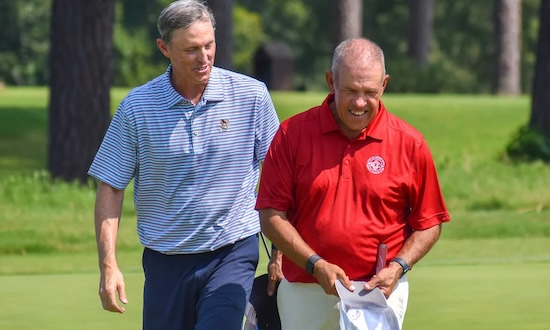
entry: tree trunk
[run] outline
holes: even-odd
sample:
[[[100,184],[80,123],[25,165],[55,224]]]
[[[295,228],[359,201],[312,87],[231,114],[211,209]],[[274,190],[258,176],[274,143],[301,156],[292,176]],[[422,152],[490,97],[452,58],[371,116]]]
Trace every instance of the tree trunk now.
[[[550,139],[550,0],[541,0],[540,17],[540,23],[536,57],[535,72],[533,86],[531,119],[530,120],[529,127],[543,134],[546,138]]]
[[[78,180],[82,182],[88,180],[87,171],[107,129],[110,119],[110,92],[113,39],[114,10],[115,0],[54,0],[52,5],[50,67],[49,133],[48,148],[48,169],[53,177],[69,181]]]
[[[216,21],[216,29],[215,33],[216,41],[216,51],[215,64],[216,66],[228,69],[232,69],[233,43],[233,0],[208,0],[208,4],[214,14]]]
[[[339,0],[335,2],[336,7],[334,23],[334,28],[335,32],[333,41],[335,47],[341,42],[349,38],[362,36],[363,1],[359,0]]]
[[[521,92],[520,60],[521,44],[521,0],[495,0],[494,10],[495,20],[496,62],[494,86],[493,87],[495,93],[502,95],[519,95]]]
[[[430,45],[432,36],[434,13],[434,0],[411,0],[410,3],[409,24],[408,41],[408,54],[410,58],[414,60],[417,65],[422,66],[428,63],[430,51]]]

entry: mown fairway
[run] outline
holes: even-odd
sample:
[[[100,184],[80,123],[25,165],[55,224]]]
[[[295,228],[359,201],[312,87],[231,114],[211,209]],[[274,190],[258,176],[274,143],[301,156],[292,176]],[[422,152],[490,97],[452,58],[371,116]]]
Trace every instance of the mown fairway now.
[[[386,95],[383,99],[388,109],[410,122],[426,136],[438,168],[441,183],[453,221],[444,226],[443,237],[425,259],[410,272],[411,296],[404,329],[548,329],[550,322],[550,287],[546,284],[550,269],[550,167],[543,163],[513,164],[502,160],[502,152],[516,130],[528,120],[529,98],[499,98],[488,96],[450,96]],[[140,266],[140,249],[135,230],[135,216],[131,200],[132,188],[127,189],[119,240],[120,262],[125,273],[130,303],[124,316],[103,312],[97,295],[98,277],[93,224],[94,188],[51,181],[43,172],[46,156],[47,90],[43,88],[0,89],[0,329],[140,329],[142,276]],[[273,98],[281,119],[321,103],[325,93],[275,93]],[[128,90],[114,89],[112,98],[113,110]],[[265,272],[265,257],[257,271]]]

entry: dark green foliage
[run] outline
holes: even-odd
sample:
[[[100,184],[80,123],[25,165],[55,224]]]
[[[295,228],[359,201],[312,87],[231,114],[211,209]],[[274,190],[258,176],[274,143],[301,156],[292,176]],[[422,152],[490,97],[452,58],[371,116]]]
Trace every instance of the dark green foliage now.
[[[416,65],[413,60],[402,56],[392,60],[386,65],[386,69],[391,78],[387,88],[387,92],[412,93],[442,93],[452,91],[455,93],[477,93],[476,89],[479,85],[474,74],[470,71],[462,67],[458,66],[443,54],[437,54],[440,56],[433,56],[426,65],[422,66]]]
[[[24,1],[0,0],[0,80],[8,84],[23,85],[47,85],[47,56],[49,44],[49,28],[51,0],[28,0]]]
[[[532,161],[541,160],[546,162],[550,162],[550,139],[546,137],[541,133],[526,126],[522,126],[514,136],[506,148],[506,154],[512,161]]]
[[[433,38],[428,66],[421,69],[407,61],[407,40],[409,5],[406,1],[398,0],[377,1],[365,0],[364,5],[363,35],[372,39],[384,49],[389,73],[393,77],[390,86],[391,91],[406,92],[487,93],[490,89],[493,72],[493,52],[492,1],[435,1]],[[324,72],[329,67],[333,47],[331,43],[334,0],[263,0],[259,1],[235,0],[234,21],[234,68],[251,75],[253,55],[264,40],[278,40],[288,43],[296,56],[296,88],[312,90],[326,90]],[[47,54],[51,0],[30,0],[24,1],[0,0],[0,79],[11,85],[44,85],[48,83]],[[114,46],[114,86],[133,86],[141,84],[163,72],[169,62],[156,47],[155,41],[157,37],[156,22],[159,11],[172,0],[117,0]],[[522,51],[521,58],[522,92],[531,91],[538,24],[539,0],[522,0]]]

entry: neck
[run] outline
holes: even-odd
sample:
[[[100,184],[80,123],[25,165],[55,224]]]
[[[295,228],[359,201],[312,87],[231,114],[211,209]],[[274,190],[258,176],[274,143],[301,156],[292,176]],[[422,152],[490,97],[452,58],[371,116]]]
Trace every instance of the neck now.
[[[183,80],[179,80],[175,78],[173,74],[171,74],[170,79],[172,85],[175,90],[182,96],[193,103],[195,105],[197,105],[201,98],[203,94],[207,84],[190,84]]]
[[[361,133],[364,129],[359,131],[351,130],[343,123],[337,113],[336,108],[335,102],[334,101],[329,104],[329,107],[334,118],[337,124],[340,129],[348,139],[352,140],[361,134]]]

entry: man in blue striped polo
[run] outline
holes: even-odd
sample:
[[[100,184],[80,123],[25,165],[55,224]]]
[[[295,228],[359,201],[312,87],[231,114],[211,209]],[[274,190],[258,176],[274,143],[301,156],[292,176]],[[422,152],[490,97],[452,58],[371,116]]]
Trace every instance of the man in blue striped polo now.
[[[123,277],[116,260],[116,243],[125,187],[134,179],[134,200],[139,238],[144,247],[143,266],[145,276],[143,318],[143,329],[240,329],[251,290],[259,255],[257,234],[260,230],[258,213],[254,210],[256,186],[260,167],[279,124],[273,104],[265,84],[249,77],[212,66],[216,48],[214,33],[215,20],[209,7],[197,0],[171,2],[159,15],[157,47],[171,62],[164,74],[132,90],[119,106],[88,173],[99,180],[95,210],[95,224],[101,277],[99,294],[104,309],[113,312],[125,312],[116,299],[128,304]]]

